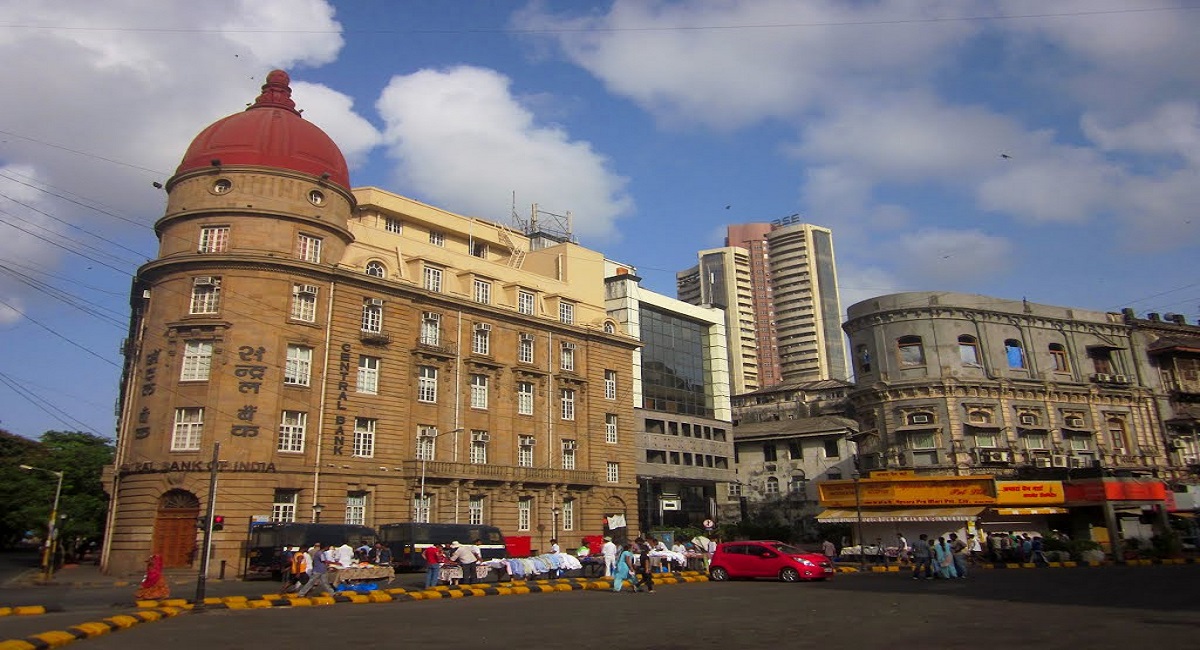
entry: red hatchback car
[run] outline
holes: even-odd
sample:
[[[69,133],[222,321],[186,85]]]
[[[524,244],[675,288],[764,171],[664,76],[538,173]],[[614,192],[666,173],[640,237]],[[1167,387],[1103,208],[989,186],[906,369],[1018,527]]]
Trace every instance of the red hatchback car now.
[[[787,583],[802,580],[824,580],[832,577],[835,572],[832,562],[823,554],[807,552],[779,541],[764,540],[727,542],[719,544],[712,558],[709,571],[712,581],[722,581],[733,578],[777,578]]]

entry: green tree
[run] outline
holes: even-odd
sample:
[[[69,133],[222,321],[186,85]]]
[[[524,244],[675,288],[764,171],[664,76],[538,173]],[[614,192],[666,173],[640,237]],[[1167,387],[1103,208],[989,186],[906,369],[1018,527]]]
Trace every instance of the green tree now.
[[[35,441],[0,430],[0,501],[5,507],[0,508],[0,548],[10,548],[25,537],[27,531],[44,531],[48,518],[50,501],[53,497],[53,485],[47,492],[45,478],[38,476],[39,472],[32,472],[20,469],[21,464],[37,466],[44,460],[42,447]]]
[[[103,534],[108,498],[102,484],[103,467],[112,463],[114,448],[111,440],[83,432],[47,431],[41,438],[42,451],[47,459],[44,468],[64,471],[63,486],[59,509],[60,519],[60,540],[66,549],[74,538],[96,538]],[[52,484],[48,500],[53,501]]]

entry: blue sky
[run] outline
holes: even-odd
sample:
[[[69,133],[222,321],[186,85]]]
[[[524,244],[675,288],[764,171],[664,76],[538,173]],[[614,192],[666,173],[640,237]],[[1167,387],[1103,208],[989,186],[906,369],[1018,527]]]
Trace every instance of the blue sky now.
[[[0,0],[0,236],[0,428],[33,437],[49,429],[80,429],[111,436],[131,276],[157,249],[152,227],[164,208],[164,195],[150,184],[168,179],[195,133],[253,100],[268,70],[281,67],[291,73],[296,104],[344,148],[355,185],[374,185],[460,213],[508,222],[513,203],[524,217],[533,203],[553,213],[571,212],[580,243],[637,267],[647,287],[674,296],[674,273],[695,264],[695,251],[721,245],[724,224],[775,219],[793,214],[834,229],[843,304],[904,290],[948,290],[1092,309],[1200,314],[1200,214],[1200,5],[1179,0],[616,1],[612,2],[213,0],[203,3]]]

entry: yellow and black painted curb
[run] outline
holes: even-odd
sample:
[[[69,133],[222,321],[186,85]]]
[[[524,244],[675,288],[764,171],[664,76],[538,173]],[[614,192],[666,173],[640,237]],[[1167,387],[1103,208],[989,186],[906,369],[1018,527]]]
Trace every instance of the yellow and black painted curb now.
[[[455,585],[413,590],[402,588],[386,589],[361,593],[347,592],[311,597],[299,597],[292,595],[268,594],[256,599],[244,596],[215,597],[205,598],[201,609],[227,609],[232,610],[333,605],[340,603],[371,603],[464,598],[469,597],[611,589],[613,580],[608,577],[594,578],[570,578]],[[40,650],[59,647],[76,640],[94,637],[198,609],[194,603],[184,599],[169,599],[161,601],[137,601],[138,610],[130,614],[111,617],[98,622],[88,622],[62,630],[55,630],[23,638],[0,641],[0,650]],[[656,585],[702,582],[708,581],[708,577],[700,572],[654,574]]]
[[[1144,566],[1169,565],[1200,564],[1200,558],[1159,558],[1157,559],[1133,559],[1122,562],[1104,561],[1069,561],[1038,563],[1026,562],[986,562],[970,565],[971,569],[988,569],[992,570],[1017,569],[1091,568],[1118,566]],[[837,573],[906,573],[911,571],[911,565],[904,566],[894,565],[881,566],[875,565],[867,567],[865,571],[856,566],[837,566]]]
[[[191,608],[183,607],[162,606],[135,611],[128,614],[117,615],[94,622],[87,622],[72,626],[64,630],[55,630],[29,636],[22,639],[13,639],[0,641],[0,650],[44,650],[50,648],[56,648],[77,640],[95,637],[126,629],[141,624],[175,616]]]
[[[11,616],[25,616],[45,614],[48,610],[45,606],[39,605],[32,605],[28,606],[6,606],[0,607],[0,617]]]

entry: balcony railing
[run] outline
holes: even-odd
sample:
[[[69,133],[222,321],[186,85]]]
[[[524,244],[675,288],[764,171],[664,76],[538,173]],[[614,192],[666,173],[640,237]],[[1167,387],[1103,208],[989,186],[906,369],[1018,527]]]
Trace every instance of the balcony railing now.
[[[425,478],[481,480],[533,483],[550,483],[588,485],[601,483],[599,472],[588,471],[509,466],[489,464],[475,464],[446,461],[429,461],[411,460],[404,462],[404,470],[407,477],[413,478],[421,476],[423,463]]]
[[[416,341],[416,350],[448,357],[452,357],[457,355],[457,348],[454,344],[448,343],[444,343],[423,337],[419,337]]]
[[[370,345],[387,345],[391,343],[391,337],[389,333],[385,332],[378,332],[362,330],[360,333],[360,341],[365,344]]]

